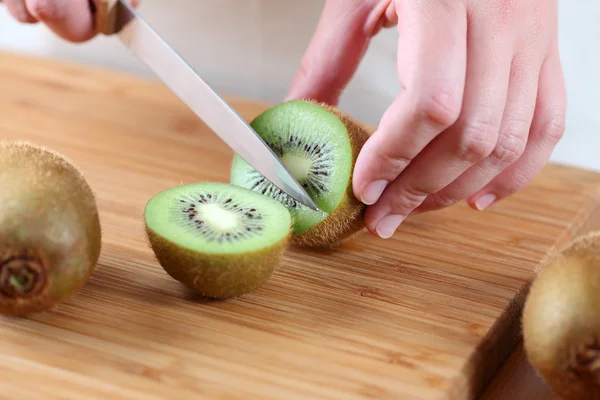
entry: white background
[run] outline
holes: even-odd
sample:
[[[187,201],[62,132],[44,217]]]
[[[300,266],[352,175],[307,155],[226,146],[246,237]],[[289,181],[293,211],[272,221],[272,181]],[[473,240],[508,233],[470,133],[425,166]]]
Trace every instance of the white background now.
[[[156,1],[142,0],[139,11],[190,63],[220,93],[246,96],[272,102],[280,101],[284,97],[318,19],[325,0],[182,0]],[[600,148],[600,0],[560,0],[559,4],[560,20],[560,45],[568,95],[567,126],[565,136],[552,155],[552,160],[600,170],[600,159],[596,154]],[[59,40],[42,26],[21,25],[10,18],[4,6],[0,4],[0,49],[31,53],[117,68],[152,77],[148,69],[134,58],[114,39],[99,37],[85,44],[72,44]],[[340,108],[367,122],[376,123],[385,109],[401,89],[396,76],[396,29],[389,29],[381,32],[373,41],[356,75],[343,95]]]

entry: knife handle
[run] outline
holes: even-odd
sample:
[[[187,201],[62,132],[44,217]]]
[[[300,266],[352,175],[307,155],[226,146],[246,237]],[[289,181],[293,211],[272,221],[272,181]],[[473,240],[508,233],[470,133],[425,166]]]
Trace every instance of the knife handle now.
[[[115,29],[116,13],[116,5],[118,0],[88,0],[93,3],[94,17],[94,21],[96,32],[101,33],[106,35],[110,35],[114,33]]]

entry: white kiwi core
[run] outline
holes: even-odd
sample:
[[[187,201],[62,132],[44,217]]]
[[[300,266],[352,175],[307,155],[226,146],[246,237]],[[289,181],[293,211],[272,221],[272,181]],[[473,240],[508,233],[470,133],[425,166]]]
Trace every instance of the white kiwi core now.
[[[296,180],[303,180],[308,178],[310,172],[313,165],[313,161],[305,157],[299,155],[286,153],[282,157],[281,159],[284,164]]]
[[[225,231],[234,230],[238,225],[238,218],[236,214],[230,211],[225,209],[221,206],[212,202],[211,204],[204,204],[199,207],[203,218],[206,223],[217,229]]]

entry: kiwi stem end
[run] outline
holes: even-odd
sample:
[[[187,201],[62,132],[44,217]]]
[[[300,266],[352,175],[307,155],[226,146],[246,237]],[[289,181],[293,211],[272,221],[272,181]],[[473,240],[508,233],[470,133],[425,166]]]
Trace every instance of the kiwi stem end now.
[[[31,297],[40,293],[45,287],[47,278],[46,275],[46,263],[39,257],[21,254],[17,255],[9,251],[8,254],[3,254],[0,258],[0,295],[12,298],[18,298]]]
[[[569,369],[577,375],[579,376],[584,375],[589,379],[595,382],[595,384],[600,384],[600,344],[594,340],[594,341],[578,348],[574,355]]]

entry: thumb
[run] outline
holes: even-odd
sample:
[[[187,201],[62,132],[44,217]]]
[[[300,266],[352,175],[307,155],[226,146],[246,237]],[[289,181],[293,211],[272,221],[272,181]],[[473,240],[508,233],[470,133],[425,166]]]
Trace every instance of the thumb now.
[[[341,93],[353,76],[368,46],[370,38],[384,25],[385,12],[391,0],[327,0],[313,36],[302,59],[300,67],[293,80],[285,100],[308,98],[337,106]]]

